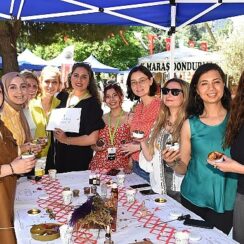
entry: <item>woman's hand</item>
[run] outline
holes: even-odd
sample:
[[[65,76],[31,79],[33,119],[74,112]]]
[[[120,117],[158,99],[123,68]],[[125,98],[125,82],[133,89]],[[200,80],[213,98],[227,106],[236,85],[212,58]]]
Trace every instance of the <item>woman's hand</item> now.
[[[223,162],[220,162],[218,163],[213,160],[212,161],[208,160],[207,160],[209,164],[211,164],[213,167],[218,169],[223,172],[228,172],[239,173],[243,174],[244,168],[244,166],[236,161],[230,158],[225,155],[223,155]]]
[[[42,146],[39,144],[35,144],[31,143],[30,146],[30,151],[34,153],[36,155],[42,151]]]
[[[176,160],[179,160],[180,156],[180,151],[178,150],[164,149],[162,152],[162,157],[164,161],[169,165],[167,166],[171,166]]]
[[[12,167],[15,174],[20,174],[27,173],[31,171],[35,165],[36,161],[35,157],[33,155],[33,157],[25,159],[21,159],[21,157],[18,157],[11,162]]]
[[[55,128],[54,132],[54,136],[59,142],[64,144],[68,144],[67,142],[67,138],[68,138],[65,132],[62,130],[58,128]]]
[[[119,149],[119,152],[123,154],[124,154],[125,157],[130,155],[140,150],[140,145],[139,143],[135,143],[131,142],[133,143],[122,144]]]
[[[22,155],[23,153],[31,151],[31,144],[32,143],[28,142],[27,143],[20,145],[20,150]]]

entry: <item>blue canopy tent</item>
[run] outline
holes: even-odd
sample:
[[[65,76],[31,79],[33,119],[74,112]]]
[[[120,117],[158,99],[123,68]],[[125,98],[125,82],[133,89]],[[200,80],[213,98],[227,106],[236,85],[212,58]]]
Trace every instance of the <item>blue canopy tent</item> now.
[[[40,70],[47,65],[47,62],[41,58],[32,53],[29,49],[25,49],[23,52],[18,55],[18,61],[20,69],[21,70],[27,69],[30,70]]]
[[[172,37],[171,46],[171,57],[170,62],[172,67],[173,62],[175,39],[175,31],[189,24],[193,24],[213,20],[241,15],[244,15],[244,0],[157,0],[122,0],[118,1],[110,0],[103,1],[91,0],[51,0],[47,1],[39,0],[6,0],[1,2],[0,7],[0,19],[7,19],[16,18],[25,21],[52,22],[78,23],[85,24],[116,25],[145,25],[150,26],[168,31]],[[170,70],[172,75],[173,69]]]
[[[19,54],[17,59],[18,59],[19,66],[20,70],[28,69],[29,70],[42,70],[43,67],[47,65],[47,62],[34,54],[28,49],[26,49],[21,53]],[[2,59],[0,56],[0,70],[2,67]]]

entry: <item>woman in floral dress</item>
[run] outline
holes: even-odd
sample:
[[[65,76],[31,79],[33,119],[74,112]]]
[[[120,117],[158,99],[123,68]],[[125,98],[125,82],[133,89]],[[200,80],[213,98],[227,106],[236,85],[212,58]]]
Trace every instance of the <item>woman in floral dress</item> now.
[[[122,168],[128,171],[129,167],[129,158],[123,154],[120,150],[121,145],[131,141],[130,137],[129,118],[128,113],[122,110],[123,94],[121,87],[115,83],[109,85],[105,87],[104,92],[104,101],[109,108],[110,108],[110,112],[104,115],[103,117],[105,124],[105,128],[99,131],[99,139],[97,143],[92,147],[96,152],[91,162],[89,167],[92,171],[107,172],[112,169],[118,169]]]

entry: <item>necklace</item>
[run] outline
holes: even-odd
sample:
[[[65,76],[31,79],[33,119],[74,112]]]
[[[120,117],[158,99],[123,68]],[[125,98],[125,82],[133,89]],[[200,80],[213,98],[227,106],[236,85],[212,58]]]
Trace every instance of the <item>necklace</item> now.
[[[113,131],[112,132],[111,119],[111,111],[109,114],[108,118],[108,122],[109,136],[111,145],[114,146],[114,141],[117,130],[119,126],[120,120],[124,112],[122,109],[121,111],[118,118],[116,119],[116,123]]]
[[[91,94],[87,91],[81,96],[76,96],[72,93],[69,95],[66,106],[68,108],[72,108],[76,106],[80,101],[85,99],[89,97],[88,96]]]

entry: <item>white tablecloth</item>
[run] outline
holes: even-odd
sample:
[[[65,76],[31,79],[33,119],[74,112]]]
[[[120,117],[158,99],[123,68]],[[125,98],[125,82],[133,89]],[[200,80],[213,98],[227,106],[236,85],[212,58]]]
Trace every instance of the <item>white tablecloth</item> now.
[[[175,211],[184,214],[190,214],[192,218],[200,218],[185,208],[167,195],[160,195],[168,201],[162,204],[155,203],[154,199],[161,196],[157,194],[156,195],[144,196],[139,193],[136,194],[137,203],[130,205],[126,204],[124,195],[125,189],[134,184],[145,183],[143,179],[134,174],[126,175],[124,187],[120,192],[120,198],[118,206],[117,231],[111,235],[115,244],[122,244],[133,243],[137,241],[141,241],[145,238],[149,238],[152,242],[157,244],[162,243],[174,243],[174,230],[186,230],[191,233],[195,233],[201,237],[200,241],[193,243],[212,243],[216,244],[231,243],[237,243],[217,229],[207,229],[185,226],[182,221],[174,221],[166,225],[162,223],[172,219],[170,212]],[[40,198],[44,196],[48,197],[55,203],[55,198],[52,194],[48,194],[44,187],[40,182],[36,184],[24,178],[20,178],[17,185],[17,189],[15,207],[15,221],[14,223],[18,244],[36,244],[40,243],[61,244],[61,239],[47,242],[40,242],[32,239],[30,233],[30,229],[33,224],[48,223],[52,222],[57,223],[57,220],[51,220],[45,210],[45,204],[41,204]],[[57,182],[60,182],[61,187],[69,187],[72,189],[79,189],[81,193],[79,198],[75,198],[71,205],[79,205],[86,201],[87,197],[82,194],[84,186],[88,186],[89,171],[83,172],[72,172],[57,175]],[[99,231],[97,230],[90,230],[91,236],[89,240],[83,242],[76,240],[76,243],[103,243],[105,234],[104,230]],[[143,202],[151,214],[145,217],[140,217],[140,207]],[[42,212],[38,215],[28,215],[27,211],[33,208],[38,208]],[[64,215],[62,221],[69,216]],[[52,183],[50,183],[50,189],[52,189]],[[53,187],[54,192],[55,194],[55,187]],[[98,192],[100,190],[98,186]]]

